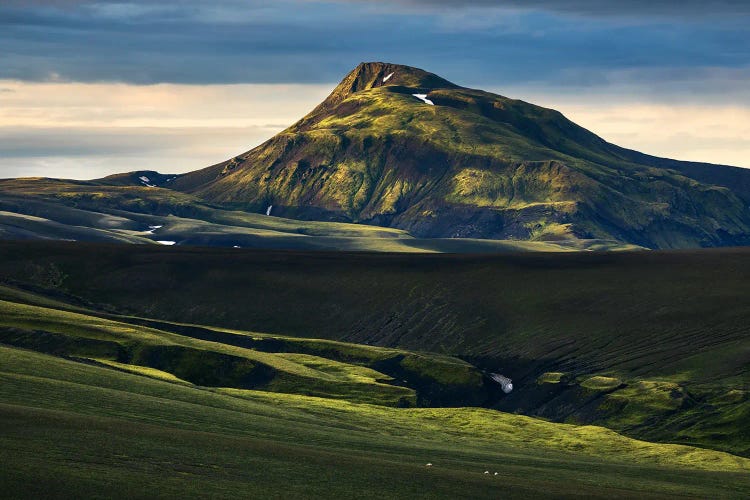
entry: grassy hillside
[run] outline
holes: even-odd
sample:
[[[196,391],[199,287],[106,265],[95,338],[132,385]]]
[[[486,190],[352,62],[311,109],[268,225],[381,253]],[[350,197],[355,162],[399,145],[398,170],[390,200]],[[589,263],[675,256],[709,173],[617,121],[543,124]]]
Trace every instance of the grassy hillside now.
[[[245,390],[211,390],[0,346],[0,421],[4,430],[0,437],[0,458],[13,466],[0,469],[5,495],[59,497],[195,497],[278,496],[304,497],[339,496],[366,498],[480,498],[545,496],[566,497],[695,497],[730,498],[748,495],[750,461],[725,454],[682,446],[653,444],[628,439],[601,428],[568,426],[480,409],[396,409],[324,399]]]
[[[256,213],[225,209],[205,203],[194,197],[154,185],[146,186],[138,178],[147,174],[150,180],[160,179],[152,172],[135,172],[110,177],[95,181],[70,181],[51,179],[20,179],[0,180],[0,239],[15,240],[42,239],[130,243],[170,242],[179,245],[195,245],[252,248],[400,252],[502,252],[518,250],[529,251],[620,250],[635,247],[612,240],[588,239],[569,239],[558,241],[536,241],[415,238],[406,231],[367,225],[330,222],[302,221]],[[162,180],[175,178],[162,176]]]
[[[293,337],[323,339],[459,356],[478,368],[512,377],[516,389],[509,395],[482,393],[483,405],[564,422],[605,425],[631,436],[657,441],[692,444],[750,456],[750,338],[747,331],[750,253],[744,249],[680,252],[517,254],[488,256],[266,252],[232,249],[132,247],[74,244],[3,243],[0,247],[0,278],[15,289],[0,298],[47,307],[61,307],[55,300],[108,314],[108,318],[210,341],[261,350],[262,342],[240,342],[234,330],[259,331],[284,339],[272,351],[306,355],[321,354]],[[354,357],[358,362],[398,380],[402,370]],[[46,304],[17,292],[19,288],[45,295]],[[338,362],[351,362],[347,355],[325,356]],[[418,382],[409,388],[425,391]],[[151,320],[126,319],[123,314]],[[284,361],[300,363],[294,356]]]
[[[358,222],[404,229],[419,237],[449,237],[556,241],[584,239],[607,239],[653,248],[672,248],[750,244],[750,217],[747,207],[750,172],[728,167],[694,164],[656,158],[617,147],[566,119],[560,112],[483,91],[459,87],[435,75],[416,68],[385,63],[361,63],[333,91],[328,98],[303,119],[261,145],[227,161],[177,178],[169,187],[194,194],[211,202],[258,212],[272,205],[278,214],[296,218]]]
[[[141,325],[136,317],[117,321],[90,315],[85,310],[53,304],[33,305],[41,301],[34,295],[19,294],[14,289],[5,287],[0,293],[6,300],[0,300],[0,343],[56,355],[174,382],[242,390],[252,389],[326,397],[391,406],[477,405],[486,402],[490,391],[482,374],[469,363],[447,356],[320,340],[304,340],[256,333],[223,331],[164,324],[185,334],[181,335]]]

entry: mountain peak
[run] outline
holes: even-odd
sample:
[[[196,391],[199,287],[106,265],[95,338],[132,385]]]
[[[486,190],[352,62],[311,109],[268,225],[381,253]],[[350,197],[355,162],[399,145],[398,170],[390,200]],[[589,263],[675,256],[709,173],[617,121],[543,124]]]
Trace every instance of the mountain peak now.
[[[415,89],[415,92],[425,92],[436,89],[455,89],[461,87],[434,74],[415,67],[383,62],[362,62],[350,71],[334,89],[329,96],[308,115],[307,119],[328,112],[354,93],[384,86],[400,86]]]
[[[427,90],[442,88],[458,88],[458,86],[434,74],[415,67],[383,62],[362,62],[349,73],[342,81],[337,88],[341,87],[352,93],[382,86],[390,86],[395,85]]]

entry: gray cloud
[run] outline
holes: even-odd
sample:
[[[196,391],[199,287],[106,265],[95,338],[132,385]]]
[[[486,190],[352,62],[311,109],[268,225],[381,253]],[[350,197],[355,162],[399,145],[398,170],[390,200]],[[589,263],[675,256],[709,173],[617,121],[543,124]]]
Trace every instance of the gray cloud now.
[[[395,5],[455,8],[496,8],[533,9],[589,15],[624,16],[651,15],[685,17],[683,16],[705,16],[750,15],[750,2],[743,0],[619,0],[612,1],[600,0],[381,0],[377,2],[370,0],[328,0],[329,3],[356,3],[374,5],[386,3]],[[154,2],[146,0],[5,0],[4,4],[14,7],[29,7],[42,6],[64,8],[82,5],[118,5],[123,6],[140,4],[153,6]],[[213,3],[241,10],[248,7],[268,5],[268,2],[233,0],[221,0]],[[171,4],[182,8],[201,3],[194,0],[172,0]],[[319,0],[301,0],[305,2],[326,3]]]
[[[525,85],[567,90],[600,88],[632,81],[642,89],[657,88],[666,96],[705,92],[732,95],[745,85],[735,74],[745,76],[750,65],[750,44],[746,27],[750,1],[657,1],[629,0],[610,2],[587,0],[395,0],[380,2],[345,0],[331,2],[282,0],[270,1],[218,0],[210,3],[192,0],[158,3],[142,0],[119,1],[99,0],[5,0],[0,9],[0,78],[30,81],[99,81],[144,84],[163,82],[207,84],[222,83],[333,83],[362,60],[381,60],[423,67],[460,84],[499,88]],[[708,14],[724,16],[723,20],[707,19]],[[657,22],[649,14],[663,15]],[[624,23],[621,16],[635,18]]]
[[[750,3],[746,0],[619,0],[610,1],[602,0],[384,0],[388,3],[409,6],[421,6],[455,8],[469,8],[473,7],[496,8],[535,9],[557,12],[599,16],[634,16],[651,15],[676,17],[745,15],[750,14]],[[371,3],[367,0],[340,0],[346,2]]]

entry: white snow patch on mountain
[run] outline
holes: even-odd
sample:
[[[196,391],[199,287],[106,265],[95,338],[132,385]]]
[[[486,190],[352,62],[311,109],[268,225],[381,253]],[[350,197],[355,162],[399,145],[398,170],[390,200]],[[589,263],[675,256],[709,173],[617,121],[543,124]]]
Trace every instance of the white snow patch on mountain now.
[[[430,105],[434,105],[434,102],[433,102],[425,97],[427,97],[427,94],[411,94],[415,97],[419,99],[425,103]]]

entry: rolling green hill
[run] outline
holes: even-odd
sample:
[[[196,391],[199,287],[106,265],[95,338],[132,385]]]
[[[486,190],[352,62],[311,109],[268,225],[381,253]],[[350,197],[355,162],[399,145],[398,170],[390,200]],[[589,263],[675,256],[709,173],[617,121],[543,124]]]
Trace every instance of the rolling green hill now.
[[[486,373],[499,372],[513,379],[515,390],[507,396],[496,391],[467,392],[463,402],[444,397],[440,404],[475,404],[562,422],[603,425],[632,437],[712,448],[750,456],[750,339],[748,335],[750,251],[741,249],[664,252],[507,254],[490,256],[293,252],[226,249],[6,242],[0,245],[0,276],[7,287],[0,299],[43,307],[84,308],[89,314],[201,340],[260,350],[260,343],[236,336],[233,330],[259,332],[285,339],[268,352],[317,355],[290,339],[324,339],[446,355],[461,358]],[[364,366],[401,381],[402,369],[367,362]],[[435,394],[436,389],[412,382],[411,389]],[[333,362],[352,361],[345,356],[333,356]]]
[[[583,239],[607,239],[653,248],[669,248],[750,244],[750,171],[731,167],[691,163],[657,158],[615,146],[568,120],[559,112],[486,92],[460,87],[435,75],[416,68],[385,63],[362,63],[343,79],[326,100],[298,122],[256,148],[217,165],[177,177],[169,187],[194,194],[208,201],[260,213],[272,206],[273,213],[294,218],[356,222],[404,229],[419,237],[450,237],[555,241]]]
[[[11,300],[0,300],[0,343],[56,355],[176,382],[229,389],[252,389],[326,397],[391,406],[477,405],[486,402],[490,390],[481,372],[465,361],[437,354],[415,352],[322,340],[307,340],[265,334],[211,329],[170,324],[159,325],[185,334],[181,335],[138,324],[144,321],[136,318],[116,318],[120,321],[92,315],[87,310],[44,301],[5,287],[0,294]]]
[[[414,252],[491,253],[513,251],[625,250],[638,247],[612,240],[590,239],[586,240],[540,241],[470,239],[416,238],[406,231],[362,224],[295,220],[236,210],[229,210],[213,204],[208,204],[195,197],[151,184],[146,187],[139,178],[143,176],[154,182],[168,183],[174,176],[158,176],[152,172],[135,172],[92,181],[69,181],[56,179],[34,178],[0,180],[0,239],[17,240],[37,239],[150,244],[164,241],[170,244],[252,248],[397,252]]]
[[[602,428],[569,426],[481,409],[398,409],[333,400],[255,391],[217,391],[0,346],[0,458],[13,466],[0,468],[3,495],[19,497],[86,498],[188,498],[273,497],[282,492],[285,497],[432,498],[520,498],[554,496],[558,498],[588,496],[604,498],[741,497],[748,494],[748,460],[717,452],[630,440]]]
[[[468,362],[439,354],[181,324],[90,310],[52,286],[45,294],[4,286],[0,290],[0,459],[9,466],[0,468],[4,496],[57,498],[268,497],[283,491],[284,497],[433,498],[512,498],[545,497],[658,498],[685,497],[740,498],[750,493],[750,460],[722,452],[672,444],[659,444],[631,439],[601,427],[563,424],[476,407],[445,408],[446,404],[476,405],[478,397],[487,398],[489,379]],[[610,387],[606,380],[587,381],[587,388]]]

